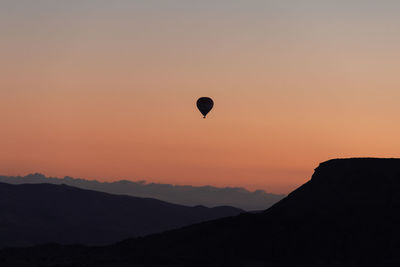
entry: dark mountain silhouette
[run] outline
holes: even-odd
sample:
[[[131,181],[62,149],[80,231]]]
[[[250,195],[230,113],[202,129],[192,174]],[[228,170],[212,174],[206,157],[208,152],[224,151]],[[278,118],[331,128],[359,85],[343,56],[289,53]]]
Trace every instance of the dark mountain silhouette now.
[[[95,180],[88,180],[69,177],[67,176],[63,178],[47,177],[42,174],[37,173],[24,176],[0,176],[0,182],[15,184],[40,183],[64,184],[80,188],[105,192],[113,194],[118,194],[129,195],[139,197],[154,198],[172,203],[189,206],[203,205],[207,207],[226,206],[234,206],[248,211],[259,210],[265,210],[283,198],[285,195],[280,195],[268,193],[262,190],[258,190],[251,192],[243,188],[237,187],[226,187],[222,188],[210,186],[199,186],[199,187],[187,185],[181,186],[177,185],[153,183],[147,183],[144,181],[132,181],[122,180],[114,182],[99,182]]]
[[[0,262],[9,266],[27,266],[33,262],[42,266],[142,266],[147,263],[151,266],[400,266],[400,159],[386,159],[358,158],[330,160],[319,165],[311,180],[290,194],[284,199],[262,213],[254,214],[249,213],[202,223],[146,237],[127,240],[110,246],[100,247],[64,246],[52,245],[22,249],[8,249],[0,251]]]
[[[12,185],[0,182],[0,247],[9,246],[24,246],[47,242],[95,244],[104,244],[119,241],[128,237],[134,237],[163,231],[199,222],[226,216],[238,215],[242,210],[231,207],[206,208],[201,206],[191,207],[172,204],[154,199],[125,196],[80,189],[64,185],[38,184]]]

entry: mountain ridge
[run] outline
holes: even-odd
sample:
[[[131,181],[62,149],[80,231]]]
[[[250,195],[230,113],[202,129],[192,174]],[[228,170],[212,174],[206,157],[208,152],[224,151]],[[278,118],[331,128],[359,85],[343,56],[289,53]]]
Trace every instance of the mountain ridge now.
[[[141,266],[147,264],[158,266],[345,266],[400,266],[400,260],[400,159],[355,158],[330,160],[319,165],[310,180],[264,212],[255,214],[247,213],[197,224],[141,238],[129,239],[109,246],[84,248],[76,246],[68,249],[71,254],[62,246],[51,246],[47,248],[54,258],[48,266],[63,265],[68,258],[76,266]],[[23,250],[2,250],[0,254],[0,260],[13,264]],[[41,249],[36,247],[25,250],[23,256],[34,251],[38,253],[27,258],[32,261],[42,262],[39,257]]]
[[[240,187],[224,187],[202,186],[179,185],[152,183],[147,183],[144,181],[135,181],[121,180],[113,182],[100,182],[96,180],[89,180],[78,178],[74,178],[67,176],[63,178],[49,177],[39,173],[22,176],[0,176],[0,182],[12,183],[13,184],[38,183],[65,184],[81,188],[115,194],[129,195],[138,197],[153,198],[159,199],[164,201],[181,205],[192,206],[202,205],[207,207],[226,206],[234,206],[249,211],[266,209],[284,197],[283,195],[268,193],[262,190],[250,191]]]

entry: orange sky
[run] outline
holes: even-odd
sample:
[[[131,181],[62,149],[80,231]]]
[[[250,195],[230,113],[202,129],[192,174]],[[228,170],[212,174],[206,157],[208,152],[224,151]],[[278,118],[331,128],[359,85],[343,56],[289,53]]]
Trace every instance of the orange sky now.
[[[0,74],[0,175],[23,175],[33,172],[41,172],[49,176],[70,176],[111,181],[118,179],[145,180],[153,182],[200,185],[235,186],[285,193],[308,180],[319,162],[338,157],[369,156],[400,157],[400,104],[400,49],[399,16],[400,4],[390,1],[334,1],[330,4],[319,1],[224,1],[142,1],[68,1],[55,3],[51,1],[7,1],[0,2],[0,32],[2,36]],[[211,96],[215,101],[215,108],[205,121],[195,107],[195,101],[202,96]]]

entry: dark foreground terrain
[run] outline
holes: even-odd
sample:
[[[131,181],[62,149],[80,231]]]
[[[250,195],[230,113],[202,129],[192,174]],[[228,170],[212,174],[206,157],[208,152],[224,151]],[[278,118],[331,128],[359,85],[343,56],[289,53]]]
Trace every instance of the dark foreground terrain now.
[[[293,192],[287,197],[264,212],[257,214],[243,214],[236,217],[224,218],[142,238],[130,239],[110,246],[94,247],[49,245],[20,249],[6,249],[0,251],[0,266],[183,266],[400,266],[400,159],[365,159],[340,159],[324,162],[317,168],[311,180]]]
[[[154,199],[115,195],[88,190],[84,190],[64,185],[39,184],[12,185],[0,182],[0,247],[19,246],[25,246],[49,242],[54,242],[66,244],[77,243],[96,245],[113,243],[129,237],[135,237],[168,230],[208,220],[241,214],[242,210],[230,207],[205,208],[200,206],[190,207],[172,204]]]

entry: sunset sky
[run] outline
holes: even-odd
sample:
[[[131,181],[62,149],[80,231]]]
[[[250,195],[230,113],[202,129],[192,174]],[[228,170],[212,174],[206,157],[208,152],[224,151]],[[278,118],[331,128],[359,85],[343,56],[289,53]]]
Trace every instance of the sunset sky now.
[[[69,176],[108,181],[122,179],[179,184],[227,186],[241,186],[252,190],[260,189],[276,193],[287,193],[308,180],[319,162],[338,157],[400,157],[400,1],[339,0],[333,1],[310,0],[242,1],[204,0],[200,1],[176,0],[59,0],[1,0],[0,5],[0,123],[0,175],[25,175],[34,171],[57,177]],[[196,99],[202,95],[214,98],[215,107],[205,121],[195,106]]]

